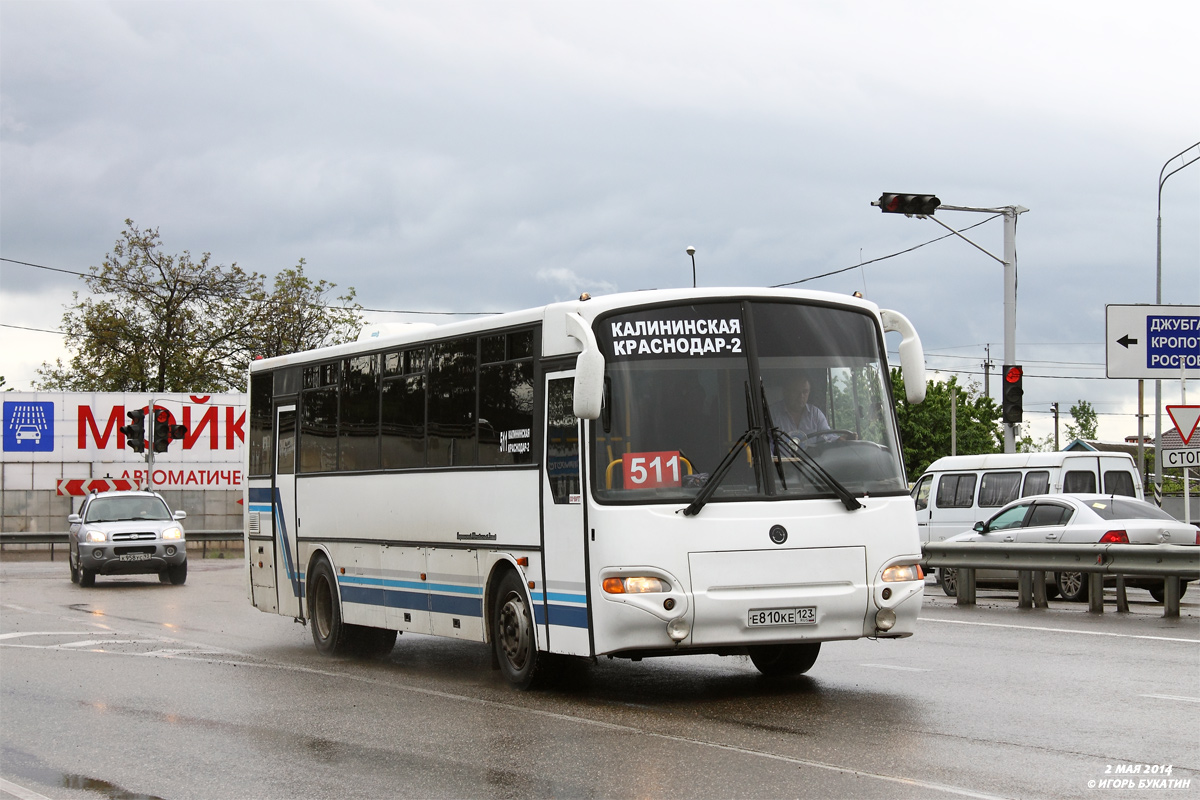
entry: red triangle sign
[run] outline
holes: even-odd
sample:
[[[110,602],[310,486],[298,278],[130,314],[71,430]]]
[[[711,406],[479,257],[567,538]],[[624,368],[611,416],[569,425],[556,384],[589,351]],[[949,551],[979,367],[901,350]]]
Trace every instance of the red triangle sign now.
[[[1182,439],[1185,445],[1188,445],[1200,422],[1200,405],[1168,405],[1166,409]]]

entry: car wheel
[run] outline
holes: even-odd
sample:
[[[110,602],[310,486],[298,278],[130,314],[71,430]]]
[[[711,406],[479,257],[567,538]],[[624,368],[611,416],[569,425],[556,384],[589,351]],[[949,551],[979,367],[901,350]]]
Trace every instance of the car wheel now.
[[[78,584],[80,580],[80,575],[79,570],[69,553],[68,559],[69,563],[70,577],[72,583]]]
[[[173,585],[181,585],[185,583],[187,576],[187,561],[185,560],[179,564],[168,567],[166,571],[169,582]]]
[[[810,643],[767,645],[749,647],[749,653],[752,663],[765,677],[786,677],[804,674],[813,666],[818,656],[821,646],[820,642]]]
[[[1056,584],[1060,593],[1064,600],[1075,602],[1088,602],[1088,579],[1086,573],[1076,572],[1061,572],[1056,575]]]
[[[1163,585],[1157,585],[1149,587],[1148,590],[1155,602],[1162,603],[1165,601],[1165,581]],[[1181,581],[1179,595],[1181,599],[1186,592],[1188,583]]]
[[[82,566],[79,570],[79,586],[86,588],[90,588],[95,585],[96,573],[95,571]]]
[[[952,568],[938,568],[938,583],[941,587],[946,595],[952,597],[956,597],[957,585],[956,569]]]
[[[500,580],[491,615],[491,635],[494,651],[501,670],[507,680],[520,689],[534,688],[544,682],[549,672],[549,654],[540,652],[537,647],[536,634],[530,609],[520,580],[515,572],[509,572]]]

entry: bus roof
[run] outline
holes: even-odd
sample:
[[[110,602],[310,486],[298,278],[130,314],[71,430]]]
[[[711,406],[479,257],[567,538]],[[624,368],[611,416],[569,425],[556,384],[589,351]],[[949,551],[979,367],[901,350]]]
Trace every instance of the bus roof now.
[[[347,357],[393,347],[511,328],[543,321],[542,356],[568,355],[580,352],[580,345],[566,334],[566,318],[569,313],[577,314],[589,323],[609,311],[663,303],[745,298],[806,300],[858,308],[877,316],[880,310],[874,303],[860,298],[827,292],[757,287],[715,287],[637,291],[597,296],[584,295],[578,299],[517,311],[501,313],[438,325],[379,326],[377,335],[338,345],[252,361],[249,370],[256,372],[321,360]]]

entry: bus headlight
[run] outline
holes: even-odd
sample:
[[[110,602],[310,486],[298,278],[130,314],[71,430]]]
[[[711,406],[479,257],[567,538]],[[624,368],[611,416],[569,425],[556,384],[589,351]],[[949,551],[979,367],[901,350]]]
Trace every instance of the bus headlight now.
[[[923,571],[919,565],[893,565],[886,568],[883,572],[881,577],[883,582],[900,582],[919,581],[924,579]]]
[[[677,617],[668,622],[666,627],[669,637],[676,642],[681,642],[689,636],[690,632],[690,626],[687,620],[683,617]]]
[[[602,583],[604,591],[611,594],[632,594],[668,592],[672,588],[666,581],[656,577],[642,576],[633,576],[629,577],[613,577],[605,578]]]

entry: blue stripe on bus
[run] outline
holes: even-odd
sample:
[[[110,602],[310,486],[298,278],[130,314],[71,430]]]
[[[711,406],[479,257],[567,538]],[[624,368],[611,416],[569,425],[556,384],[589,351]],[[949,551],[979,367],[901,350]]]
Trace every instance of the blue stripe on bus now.
[[[339,576],[339,582],[345,584],[357,584],[390,588],[412,589],[419,591],[476,595],[483,596],[483,587],[453,584],[440,584],[417,581],[408,581],[358,576]]]
[[[382,589],[382,588],[349,585],[342,588],[342,598],[344,602],[349,602],[395,608],[431,611],[437,613],[456,614],[462,616],[482,617],[482,599]]]

